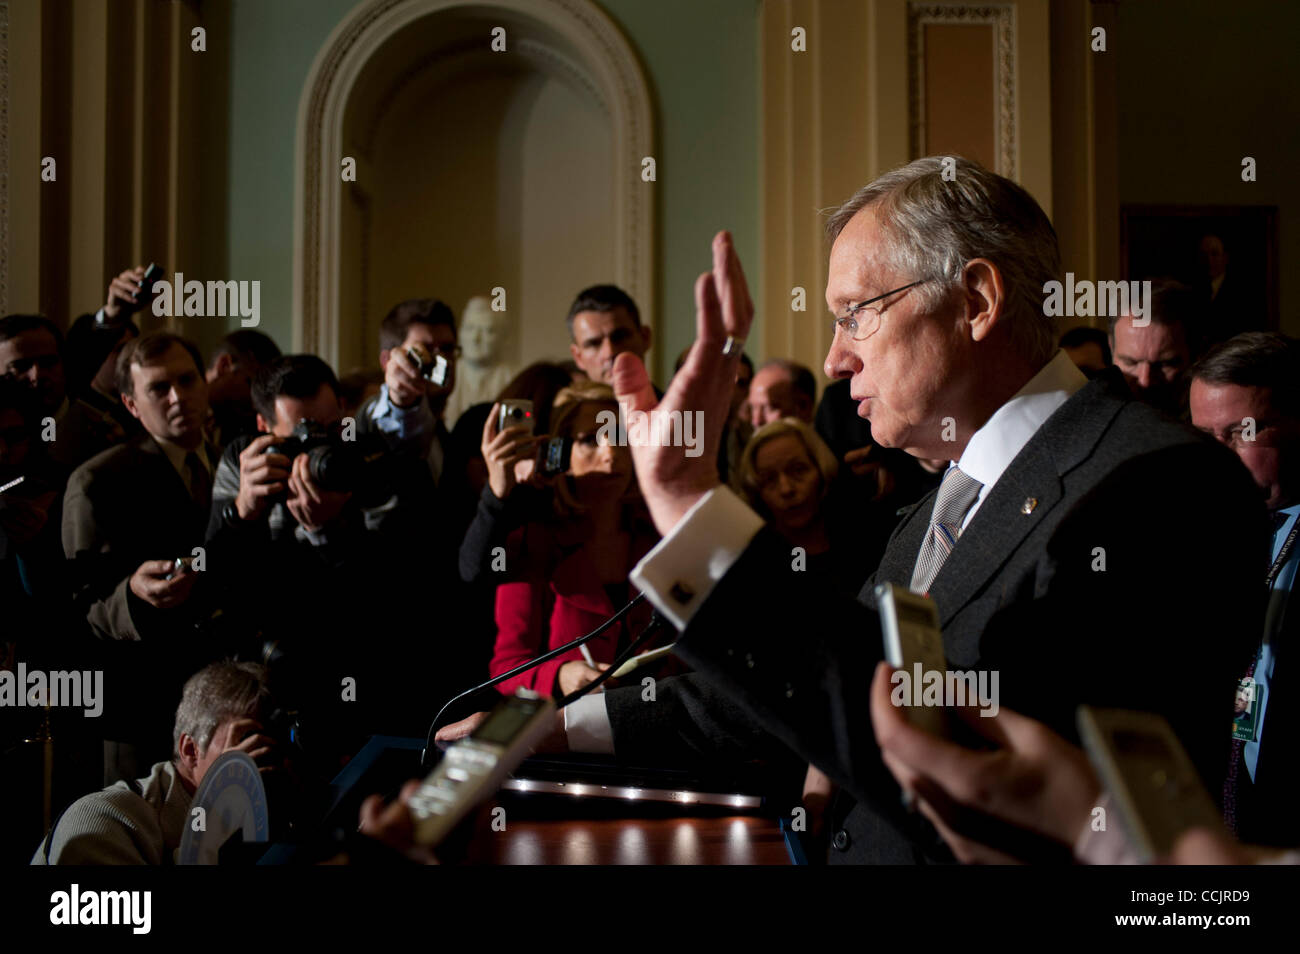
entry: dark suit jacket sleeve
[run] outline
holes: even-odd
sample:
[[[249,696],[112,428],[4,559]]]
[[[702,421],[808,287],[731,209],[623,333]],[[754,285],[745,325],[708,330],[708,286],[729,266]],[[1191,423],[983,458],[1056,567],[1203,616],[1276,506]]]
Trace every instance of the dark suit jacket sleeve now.
[[[875,613],[851,598],[839,596],[810,574],[792,571],[789,544],[768,527],[763,529],[693,617],[677,647],[678,654],[740,711],[807,762],[815,764],[860,800],[897,804],[897,787],[882,766],[869,719],[869,688],[876,664],[882,657],[880,628]],[[611,711],[617,749],[620,729]]]
[[[1168,717],[1213,795],[1220,795],[1226,763],[1233,687],[1258,643],[1262,595],[1263,514],[1244,469],[1226,454],[1188,444],[1120,466],[1077,501],[1027,573],[997,574],[976,601],[979,658],[953,667],[999,670],[1001,704],[1037,718],[1073,740],[1075,709],[1081,703],[1158,712]],[[869,716],[869,687],[875,663],[882,657],[880,629],[874,612],[854,601],[837,597],[808,576],[790,571],[788,546],[767,528],[759,534],[695,614],[678,645],[678,653],[706,679],[775,736],[881,814],[898,818],[897,787],[879,759]],[[1106,550],[1106,570],[1096,569],[1097,547]]]
[[[211,508],[205,538],[211,540],[224,527],[223,512],[227,504],[235,500],[239,493],[240,477],[239,455],[251,440],[241,437],[229,445],[222,454],[217,466],[213,482]]]
[[[705,676],[695,672],[657,680],[654,700],[646,699],[642,686],[629,686],[607,691],[605,697],[616,752],[622,762],[665,765],[716,764],[719,760],[742,761],[757,759],[775,763],[799,759],[789,748],[765,730],[745,709],[720,692]]]
[[[65,556],[72,561],[73,599],[77,606],[85,612],[87,620],[96,636],[110,639],[139,640],[141,635],[132,614],[133,607],[138,613],[143,605],[129,590],[129,580],[136,567],[127,565],[118,555],[103,532],[101,507],[113,505],[108,501],[99,499],[92,486],[93,471],[83,465],[70,476],[64,500],[62,533]]]

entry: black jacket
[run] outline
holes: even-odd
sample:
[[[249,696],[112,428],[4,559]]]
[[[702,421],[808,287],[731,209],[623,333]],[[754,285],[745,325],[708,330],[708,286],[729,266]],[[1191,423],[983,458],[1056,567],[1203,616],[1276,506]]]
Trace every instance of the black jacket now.
[[[1228,450],[1130,399],[1117,375],[1105,375],[1082,388],[1049,418],[1003,474],[967,527],[929,590],[939,608],[949,668],[1000,671],[1000,703],[1046,723],[1067,738],[1076,739],[1075,710],[1080,703],[1155,711],[1168,717],[1212,793],[1219,795],[1226,769],[1235,682],[1257,644],[1262,605],[1260,554],[1267,538],[1266,516],[1249,474]],[[883,650],[871,587],[882,581],[908,586],[933,505],[933,492],[904,515],[877,570],[856,601],[834,597],[811,575],[790,573],[787,546],[768,528],[759,534],[694,615],[677,650],[697,671],[688,704],[649,718],[626,693],[610,692],[608,707],[619,757],[636,758],[652,721],[661,735],[670,727],[685,750],[721,735],[732,745],[752,742],[757,727],[820,768],[857,800],[833,841],[832,860],[897,863],[952,860],[932,829],[900,810],[900,790],[880,759],[869,717],[869,684]],[[1095,570],[1099,547],[1105,552],[1105,571]],[[659,694],[671,704],[685,693]]]

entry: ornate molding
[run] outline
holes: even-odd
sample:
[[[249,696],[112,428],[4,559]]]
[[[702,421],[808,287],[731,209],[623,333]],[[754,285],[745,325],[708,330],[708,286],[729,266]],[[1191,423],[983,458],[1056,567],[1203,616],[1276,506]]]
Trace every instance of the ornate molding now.
[[[994,31],[994,89],[996,100],[995,124],[996,172],[1017,180],[1016,90],[1015,51],[1016,17],[1014,3],[973,4],[955,3],[909,2],[908,7],[909,110],[911,121],[911,149],[914,157],[924,156],[928,152],[925,140],[925,63],[924,26],[933,24],[989,25]]]
[[[294,348],[313,351],[337,364],[341,331],[339,324],[340,214],[343,184],[338,173],[339,156],[344,155],[343,122],[348,101],[367,64],[388,40],[427,15],[462,11],[479,22],[497,12],[511,21],[537,24],[537,36],[520,36],[515,48],[535,68],[544,69],[586,89],[611,120],[616,191],[614,216],[616,236],[615,279],[634,296],[651,319],[656,314],[653,258],[654,194],[638,177],[640,157],[653,155],[652,109],[649,88],[633,50],[611,19],[589,0],[365,0],[331,34],[310,69],[299,107],[295,170],[294,302],[293,306]],[[408,82],[430,62],[426,55],[400,72],[397,83]],[[559,37],[557,45],[541,38]]]

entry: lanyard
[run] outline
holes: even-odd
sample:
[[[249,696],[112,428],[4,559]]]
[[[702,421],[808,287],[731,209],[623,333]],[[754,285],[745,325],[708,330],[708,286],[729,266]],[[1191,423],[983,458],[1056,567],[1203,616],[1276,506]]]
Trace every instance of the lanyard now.
[[[1271,590],[1276,579],[1287,560],[1294,545],[1297,535],[1300,530],[1300,517],[1297,517],[1293,526],[1286,538],[1277,556],[1270,567],[1266,576],[1266,588]]]

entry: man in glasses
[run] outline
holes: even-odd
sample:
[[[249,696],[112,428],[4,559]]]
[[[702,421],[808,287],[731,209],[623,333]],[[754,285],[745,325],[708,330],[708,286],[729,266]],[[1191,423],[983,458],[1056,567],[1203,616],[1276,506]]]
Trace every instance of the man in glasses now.
[[[411,299],[394,306],[382,322],[379,335],[380,363],[386,378],[380,394],[363,405],[357,419],[398,441],[414,440],[422,444],[434,485],[440,483],[445,466],[449,435],[443,420],[449,398],[455,386],[457,360],[460,355],[454,316],[447,304],[435,299]],[[419,354],[421,348],[427,359],[436,363],[439,356],[446,362],[440,383],[424,375],[412,352]]]
[[[1075,739],[1075,709],[1083,703],[1161,712],[1172,723],[1212,792],[1222,790],[1235,679],[1263,613],[1257,570],[1267,525],[1249,476],[1227,450],[1134,400],[1117,374],[1088,381],[1056,345],[1058,330],[1043,310],[1043,285],[1061,272],[1056,236],[1043,210],[1023,188],[966,160],[930,157],[889,172],[855,194],[828,220],[831,248],[826,298],[837,324],[824,371],[850,381],[850,396],[878,442],[920,458],[953,460],[938,489],[905,511],[881,562],[856,601],[836,598],[822,581],[791,569],[789,546],[717,480],[709,450],[693,459],[670,447],[632,447],[640,488],[663,540],[630,577],[682,634],[676,650],[696,673],[658,684],[655,703],[643,703],[637,687],[588,696],[564,711],[569,747],[609,752],[633,763],[668,751],[714,759],[728,751],[792,750],[825,772],[848,797],[833,813],[830,860],[903,863],[953,860],[932,828],[907,810],[873,737],[868,688],[883,647],[873,586],[886,582],[933,598],[950,669],[999,674],[1001,701]],[[753,307],[730,235],[714,238],[712,270],[696,281],[697,342],[664,398],[657,401],[641,361],[623,355],[613,370],[614,391],[635,410],[661,414],[703,411],[707,441],[717,442]]]

